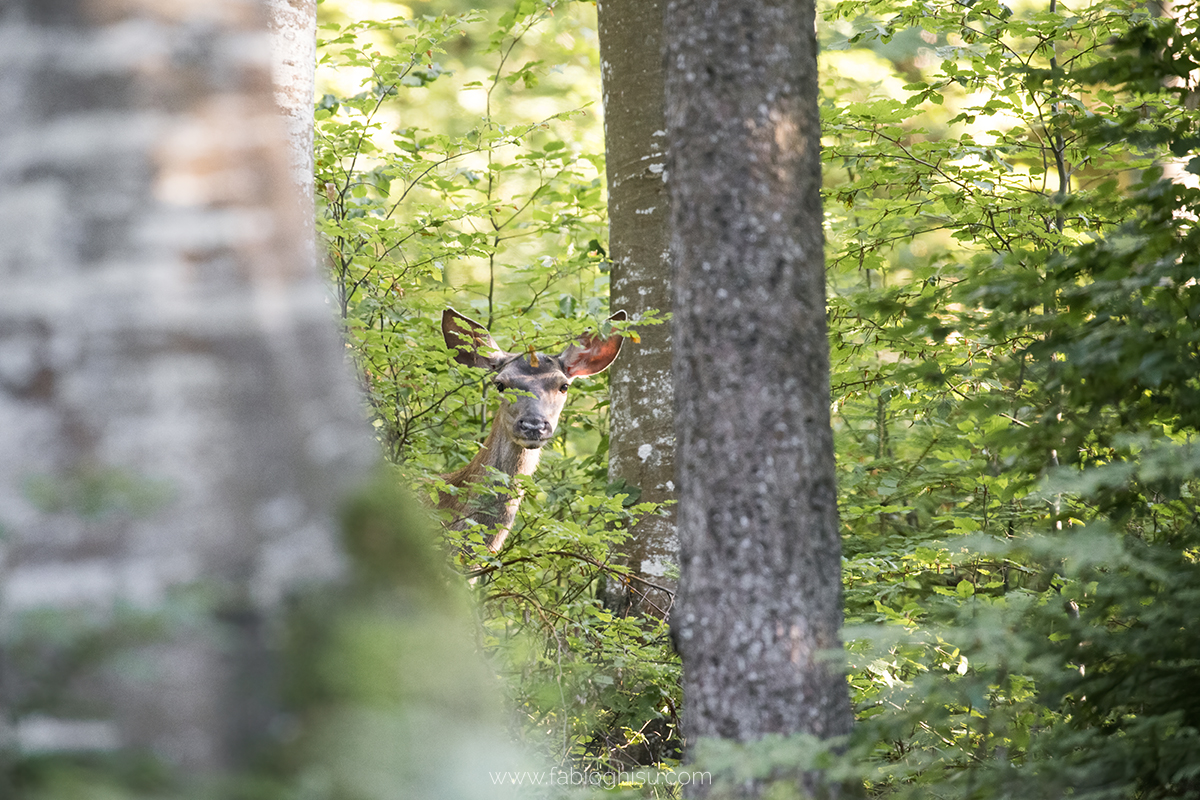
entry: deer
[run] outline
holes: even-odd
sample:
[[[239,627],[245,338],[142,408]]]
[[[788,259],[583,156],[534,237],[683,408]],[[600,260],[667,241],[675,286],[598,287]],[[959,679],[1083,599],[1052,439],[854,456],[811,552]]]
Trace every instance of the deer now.
[[[443,313],[441,326],[445,343],[458,363],[487,370],[501,400],[484,443],[469,464],[440,478],[455,491],[441,491],[437,509],[449,513],[448,529],[461,530],[479,522],[494,531],[484,538],[489,552],[498,553],[507,539],[524,494],[515,476],[533,476],[541,457],[541,448],[553,438],[571,383],[577,378],[602,373],[617,357],[624,338],[615,333],[607,337],[586,333],[557,356],[536,352],[531,346],[527,353],[514,353],[501,350],[485,326],[448,307]],[[617,311],[608,320],[625,321],[625,311]],[[503,483],[496,472],[508,477]]]

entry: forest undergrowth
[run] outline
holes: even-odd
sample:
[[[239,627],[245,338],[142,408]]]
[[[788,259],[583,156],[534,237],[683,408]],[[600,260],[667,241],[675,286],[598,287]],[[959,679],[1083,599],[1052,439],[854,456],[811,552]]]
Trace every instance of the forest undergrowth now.
[[[1192,700],[1200,649],[1187,617],[1199,588],[1196,435],[1200,419],[1200,266],[1196,236],[1195,6],[1155,10],[1134,1],[1097,4],[844,0],[820,5],[828,302],[844,574],[848,674],[860,724],[835,753],[796,739],[712,756],[755,776],[808,759],[882,797],[1162,798],[1200,795],[1200,703]],[[485,435],[494,394],[479,371],[451,365],[435,321],[448,305],[485,323],[504,347],[552,352],[607,317],[608,270],[594,6],[545,0],[422,7],[400,19],[352,20],[331,0],[322,6],[321,75],[326,88],[317,113],[317,185],[336,303],[381,444],[400,479],[433,496],[438,474],[465,464]],[[478,556],[481,645],[505,680],[514,737],[557,766],[609,772],[634,765],[678,766],[679,666],[660,620],[614,615],[603,603],[606,583],[623,580],[616,554],[634,519],[659,509],[638,502],[636,488],[607,484],[605,381],[577,382],[505,549]],[[667,797],[675,790],[647,786],[628,790]]]

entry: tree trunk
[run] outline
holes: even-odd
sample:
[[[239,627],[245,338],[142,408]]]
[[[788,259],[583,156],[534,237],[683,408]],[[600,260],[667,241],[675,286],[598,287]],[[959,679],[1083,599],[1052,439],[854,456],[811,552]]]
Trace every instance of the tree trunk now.
[[[1180,157],[1168,157],[1160,160],[1164,178],[1173,182],[1193,189],[1200,188],[1200,176],[1187,170],[1191,155]],[[1149,9],[1152,14],[1157,14],[1174,19],[1179,26],[1182,33],[1189,36],[1195,37],[1194,23],[1189,20],[1189,14],[1181,13],[1175,0],[1167,0],[1157,4],[1150,4]],[[1169,78],[1165,82],[1167,86],[1175,87],[1190,86],[1193,90],[1189,93],[1188,101],[1194,103],[1198,97],[1196,87],[1200,85],[1200,70],[1192,70],[1186,79],[1182,77]]]
[[[48,610],[89,629],[107,630],[133,612],[163,619],[186,613],[190,622],[125,654],[123,668],[82,662],[74,672],[54,673],[74,651],[42,641],[38,660],[2,663],[6,734],[27,751],[144,748],[192,774],[224,769],[247,757],[272,720],[269,654],[280,601],[299,584],[340,574],[343,563],[335,537],[334,504],[375,457],[345,367],[317,271],[299,233],[311,225],[296,202],[285,137],[272,98],[265,6],[236,0],[86,0],[82,2],[11,0],[0,9],[0,253],[0,499],[2,616],[8,633]],[[65,693],[48,706],[37,702],[43,688]]]
[[[271,65],[276,104],[284,120],[289,145],[288,152],[293,182],[297,190],[294,194],[301,220],[305,226],[302,242],[308,249],[310,262],[316,264],[316,240],[311,221],[315,218],[314,189],[314,151],[313,147],[317,9],[315,0],[267,0],[271,41]]]
[[[842,667],[823,656],[840,648],[841,587],[826,329],[814,10],[810,0],[667,0],[665,21],[666,101],[672,217],[676,410],[682,584],[673,626],[684,664],[685,731],[692,756],[708,736],[749,743],[767,734],[807,733],[830,738],[849,733],[852,717]],[[765,785],[751,782],[733,790],[741,796],[759,796]],[[809,773],[798,778],[806,791],[814,791],[820,776]],[[704,795],[707,787],[693,786],[694,796]]]
[[[636,321],[648,310],[668,311],[670,300],[668,245],[669,198],[665,183],[665,121],[663,116],[662,9],[659,0],[601,0],[598,4],[605,124],[611,260],[611,308],[627,310]],[[674,428],[669,325],[655,325],[639,329],[640,342],[626,342],[626,353],[611,369],[609,480],[640,489],[639,501],[665,503],[674,500]],[[666,617],[671,607],[675,580],[667,576],[668,568],[678,562],[678,547],[673,506],[662,515],[645,517],[635,526],[625,551],[634,576],[629,584],[609,589],[609,604],[617,610]]]

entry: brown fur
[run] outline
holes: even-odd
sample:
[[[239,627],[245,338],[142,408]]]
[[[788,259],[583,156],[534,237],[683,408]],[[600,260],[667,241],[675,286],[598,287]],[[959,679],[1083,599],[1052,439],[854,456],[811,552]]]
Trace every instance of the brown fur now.
[[[495,533],[486,537],[486,544],[491,553],[499,550],[512,526],[522,498],[520,489],[510,493],[503,490],[481,492],[476,487],[488,484],[489,467],[511,477],[518,475],[533,475],[540,460],[541,450],[521,448],[504,435],[498,434],[499,427],[493,423],[486,441],[471,462],[455,472],[441,476],[445,482],[459,490],[456,494],[441,493],[437,509],[453,513],[448,525],[451,530],[461,530],[476,522],[495,529]]]
[[[449,309],[443,313],[442,327],[446,343],[460,363],[494,371],[494,381],[501,392],[501,401],[483,447],[465,467],[441,477],[457,492],[441,492],[437,509],[450,512],[449,529],[461,530],[477,522],[495,530],[485,539],[490,552],[499,552],[515,520],[522,497],[521,488],[513,486],[515,476],[533,474],[539,462],[542,446],[551,439],[566,399],[566,389],[576,377],[595,374],[606,369],[620,350],[621,338],[617,333],[605,339],[587,334],[557,357],[531,351],[526,357],[500,350],[484,326]],[[618,312],[611,319],[624,320],[625,312]],[[507,476],[507,486],[497,473]]]

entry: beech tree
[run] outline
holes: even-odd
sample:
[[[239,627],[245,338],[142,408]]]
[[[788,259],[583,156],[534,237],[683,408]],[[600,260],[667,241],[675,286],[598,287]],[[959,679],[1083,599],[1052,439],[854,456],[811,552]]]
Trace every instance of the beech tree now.
[[[0,797],[243,795],[243,791],[289,796],[315,780],[337,796],[497,796],[485,770],[517,763],[494,739],[468,757],[458,744],[491,736],[473,652],[467,614],[443,580],[434,536],[391,489],[362,489],[379,453],[370,441],[310,245],[313,224],[287,156],[303,163],[306,144],[291,148],[273,99],[266,3],[237,1],[51,3],[21,0],[0,7],[0,233],[6,244],[0,262],[0,676]],[[277,29],[286,41],[303,41],[314,28],[306,11]],[[298,135],[312,94],[292,92]]]
[[[849,733],[852,715],[842,668],[827,655],[840,648],[841,593],[826,329],[814,11],[812,3],[789,0],[667,0],[665,22],[666,106],[672,222],[674,369],[677,411],[681,585],[673,626],[684,667],[685,734],[694,759],[712,738],[748,744],[770,734],[809,734],[824,739]],[[765,788],[764,775],[729,790],[742,796],[757,796]],[[820,777],[810,772],[797,778],[807,791],[816,787]],[[708,786],[692,786],[693,796],[706,795]]]
[[[205,585],[210,604],[196,622],[133,652],[146,668],[134,676],[93,664],[73,678],[47,666],[69,658],[50,647],[31,663],[6,660],[5,704],[19,744],[46,749],[144,747],[187,771],[229,768],[269,723],[262,702],[240,699],[234,687],[254,684],[275,608],[298,582],[329,579],[342,571],[333,518],[334,502],[371,459],[317,271],[300,244],[312,223],[298,214],[285,158],[286,144],[273,103],[264,17],[256,3],[198,3],[204,14],[153,3],[48,4],[32,0],[7,4],[0,18],[6,91],[0,128],[5,290],[0,301],[0,518],[4,527],[4,614],[10,631],[47,612],[101,627],[126,606],[155,614],[173,606],[185,586]],[[67,692],[48,707],[38,707],[40,692]]]
[[[636,320],[644,319],[648,312],[666,312],[670,303],[668,244],[669,198],[665,182],[665,122],[663,114],[662,5],[656,0],[603,0],[597,4],[603,86],[611,275],[611,309],[624,309]],[[639,328],[639,339],[626,343],[627,353],[610,369],[610,421],[609,480],[635,492],[641,502],[668,503],[674,499],[674,428],[669,325],[652,325]],[[643,516],[632,529],[632,539],[622,547],[632,574],[629,584],[609,583],[609,604],[615,607],[666,618],[673,601],[673,569],[679,557],[673,506],[667,506],[661,514]]]
[[[314,186],[313,128],[314,124],[313,103],[315,89],[317,0],[266,0],[271,46],[271,66],[275,103],[283,118],[289,146],[288,153],[295,190],[294,197],[302,216],[305,238],[304,243],[310,247],[310,255],[307,261],[315,266],[316,241],[312,226],[315,213]]]

